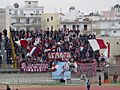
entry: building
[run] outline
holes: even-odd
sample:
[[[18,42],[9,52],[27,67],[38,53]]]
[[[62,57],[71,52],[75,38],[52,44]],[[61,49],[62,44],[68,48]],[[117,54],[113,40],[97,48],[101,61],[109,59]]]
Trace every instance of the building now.
[[[98,13],[99,12],[93,13],[88,14],[90,15],[83,15],[83,13],[78,10],[75,9],[75,7],[70,7],[69,10],[69,12],[64,14],[61,19],[60,22],[60,28],[62,29],[63,28],[67,28],[71,30],[80,30],[80,33],[83,34],[94,34],[92,33],[96,34],[100,34],[100,30],[97,29],[101,28],[99,26],[99,21],[98,23],[100,16]]]
[[[49,30],[49,31],[53,30],[54,31],[59,29],[60,28],[60,24],[59,13],[44,13],[46,14],[42,14],[41,17],[41,23],[42,25],[41,26],[42,30]]]
[[[82,19],[83,13],[82,13],[79,11],[74,8],[76,7],[70,7],[69,10],[70,11],[66,13],[61,17],[60,22],[60,29],[65,29],[66,28],[74,30],[80,30],[81,28],[79,24],[79,23]]]
[[[120,5],[118,4],[116,4],[116,5],[112,7],[110,11],[101,11],[101,13],[99,15],[98,19],[92,18],[92,30],[95,32],[97,32],[96,35],[105,36],[112,36],[117,37],[115,36],[120,36],[119,32],[120,34]],[[89,17],[91,17],[90,15]]]
[[[16,3],[12,6],[7,6],[6,9],[6,29],[9,30],[9,26],[10,27],[16,30],[20,30],[22,29],[27,30],[31,30],[40,29],[41,27],[41,14],[44,13],[44,7],[42,6],[38,6],[38,1],[25,1],[25,5],[24,7],[20,7],[18,3]]]
[[[0,8],[0,31],[3,31],[6,27],[6,22],[5,24],[6,20],[5,13],[6,15],[5,10],[4,8]]]
[[[92,34],[99,35],[100,33],[100,26],[99,22],[98,22],[101,16],[100,16],[98,12],[94,13],[92,12],[90,13],[88,14],[90,15],[84,15],[82,23],[83,23],[83,26],[82,31],[87,34]]]

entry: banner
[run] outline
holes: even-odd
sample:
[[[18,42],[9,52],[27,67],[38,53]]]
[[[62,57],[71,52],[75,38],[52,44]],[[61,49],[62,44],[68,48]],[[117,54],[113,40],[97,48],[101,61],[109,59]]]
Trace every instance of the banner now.
[[[48,71],[48,64],[47,63],[35,64],[30,64],[26,65],[26,63],[22,63],[21,66],[21,71],[24,72],[44,72]]]
[[[78,71],[80,75],[79,75],[80,77],[83,73],[84,74],[88,77],[97,75],[96,74],[96,62],[92,62],[94,63],[78,63],[78,67],[77,65],[78,69],[77,71]]]
[[[58,60],[65,60],[71,58],[71,56],[69,52],[49,52],[48,55],[48,59],[50,59],[55,60],[53,59]]]
[[[67,79],[71,79],[71,72],[69,70],[69,66],[67,62],[57,62],[56,67],[56,71],[52,72],[52,78],[55,79],[65,79],[63,80]]]

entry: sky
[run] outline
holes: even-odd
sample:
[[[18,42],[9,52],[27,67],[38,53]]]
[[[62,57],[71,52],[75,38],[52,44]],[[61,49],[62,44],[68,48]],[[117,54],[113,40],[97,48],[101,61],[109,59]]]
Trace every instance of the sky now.
[[[39,5],[42,6],[44,6],[44,11],[47,12],[60,12],[60,8],[62,11],[63,12],[68,12],[70,6],[75,6],[76,9],[84,13],[85,14],[87,14],[91,12],[100,11],[98,12],[106,10],[110,10],[110,8],[116,4],[120,4],[120,0],[37,0],[35,1],[39,1]],[[11,6],[15,3],[19,3],[19,5],[24,5],[24,1],[26,0],[0,0],[0,7],[4,7],[8,5]],[[34,0],[30,0],[32,1],[34,1]],[[31,1],[29,0],[27,0],[29,1]]]

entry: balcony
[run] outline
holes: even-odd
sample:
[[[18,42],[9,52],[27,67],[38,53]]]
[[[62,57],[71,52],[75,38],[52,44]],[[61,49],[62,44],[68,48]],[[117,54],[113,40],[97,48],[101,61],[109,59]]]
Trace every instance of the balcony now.
[[[17,27],[29,27],[27,26],[32,27],[40,26],[42,24],[40,23],[28,23],[30,24],[24,23],[13,23],[12,26]]]
[[[23,14],[19,15],[21,14],[17,15],[13,14],[12,13],[11,18],[38,18],[42,15],[40,14],[32,14],[32,13],[29,15]]]
[[[79,23],[79,19],[63,19],[65,20],[60,20],[61,23]]]

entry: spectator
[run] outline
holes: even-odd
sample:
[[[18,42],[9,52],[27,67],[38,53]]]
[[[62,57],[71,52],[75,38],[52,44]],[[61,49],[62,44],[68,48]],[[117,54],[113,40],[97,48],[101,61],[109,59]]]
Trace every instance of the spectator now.
[[[3,29],[4,37],[7,37],[7,30],[5,28],[4,31]]]
[[[99,86],[101,86],[101,75],[99,75]]]
[[[28,31],[22,30],[20,30],[20,31],[12,29],[12,32],[14,32],[14,34],[12,34],[13,40],[14,42],[15,38],[22,39],[26,39],[28,42],[28,47],[23,49],[22,47],[18,45],[15,45],[14,44],[17,55],[20,55],[22,59],[17,61],[21,61],[19,62],[20,64],[23,60],[26,64],[32,63],[33,64],[37,62],[37,63],[41,63],[40,62],[39,58],[37,61],[38,56],[43,62],[47,60],[47,53],[50,52],[69,52],[71,56],[72,59],[73,57],[73,61],[89,63],[93,59],[93,54],[94,52],[90,46],[88,39],[96,38],[95,37],[95,35],[82,35],[78,32],[80,31],[66,29],[62,30],[54,30],[56,31],[43,30],[45,31],[41,30],[32,31],[26,30]],[[26,52],[29,53],[31,48],[34,47],[35,40],[38,40],[39,38],[39,41],[37,45],[36,46],[40,48],[41,48],[41,50],[35,58],[35,56],[27,57],[26,54],[27,56]],[[9,39],[7,39],[6,42],[6,49],[8,48],[7,45],[8,45]],[[49,50],[48,52],[44,52],[44,50]],[[58,44],[59,42],[60,44],[60,45]],[[7,53],[9,51],[8,49]],[[86,62],[85,60],[86,58]],[[90,59],[91,57],[91,60]]]
[[[87,89],[88,90],[90,90],[91,82],[90,84],[89,78],[86,83]]]
[[[118,76],[116,72],[113,76],[113,80],[116,84]]]

